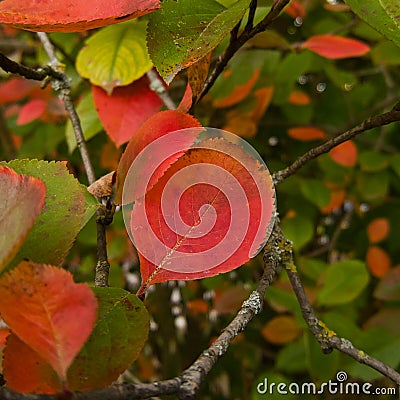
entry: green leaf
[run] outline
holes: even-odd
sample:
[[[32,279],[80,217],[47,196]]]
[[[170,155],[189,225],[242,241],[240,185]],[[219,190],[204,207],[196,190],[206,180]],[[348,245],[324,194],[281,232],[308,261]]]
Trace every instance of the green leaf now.
[[[322,208],[329,204],[331,196],[331,192],[321,181],[314,179],[310,179],[306,180],[300,180],[300,188],[302,193],[304,197],[312,203],[316,205],[317,207]]]
[[[298,250],[306,244],[313,238],[314,232],[314,227],[312,221],[302,216],[295,215],[295,217],[286,219],[283,220],[281,226],[284,233],[287,238],[293,242],[293,249]]]
[[[85,140],[89,140],[93,137],[103,129],[102,125],[98,117],[94,104],[91,91],[90,90],[80,102],[76,108],[78,114],[81,121],[81,124]],[[68,119],[66,126],[66,131],[65,133],[69,151],[72,152],[77,146],[74,132],[71,121]]]
[[[189,66],[202,58],[217,46],[239,21],[243,16],[249,4],[248,0],[239,0],[230,7],[226,8],[214,0],[193,1],[189,0],[165,0],[162,4],[162,8],[151,14],[149,18],[147,41],[151,58],[158,71],[168,84],[172,81],[179,71]]]
[[[388,165],[388,160],[385,154],[375,151],[371,150],[360,153],[358,157],[358,161],[360,165],[362,170],[368,172],[380,171],[386,169]]]
[[[337,86],[343,90],[348,91],[352,89],[357,82],[357,78],[354,73],[336,68],[334,64],[328,63],[325,68],[325,71],[329,79]]]
[[[400,176],[400,154],[395,154],[391,156],[390,160],[390,164],[395,173],[399,176]]]
[[[281,371],[291,374],[302,373],[306,372],[307,368],[306,357],[306,353],[304,340],[305,339],[301,338],[295,342],[291,343],[282,348],[282,349],[278,354],[276,360],[276,368]]]
[[[332,352],[329,354],[324,354],[321,350],[320,344],[316,341],[314,336],[308,331],[306,331],[304,336],[306,352],[306,359],[309,372],[311,377],[317,378],[318,381],[326,382],[330,379],[335,376],[335,373],[338,369],[339,365],[340,353],[338,352]]]
[[[359,193],[364,200],[372,202],[382,200],[386,195],[388,193],[390,177],[387,171],[383,171],[375,173],[369,173],[361,171],[356,175],[357,186]]]
[[[81,183],[81,187],[85,197],[85,212],[82,223],[82,229],[92,217],[99,207],[100,205],[96,198],[87,191],[87,187]]]
[[[68,371],[68,385],[71,390],[82,390],[103,388],[109,385],[135,361],[147,339],[149,327],[149,315],[143,304],[136,296],[120,288],[99,288],[92,288],[98,300],[98,316],[97,321],[90,337],[76,358]]]
[[[80,184],[69,172],[65,162],[52,162],[33,160],[14,160],[7,163],[2,163],[20,174],[33,176],[42,180],[46,186],[45,204],[31,231],[13,261],[13,265],[25,258],[40,263],[56,265],[61,264],[81,228],[85,212],[85,196]]]
[[[88,79],[94,84],[103,87],[110,95],[115,87],[127,85],[138,79],[152,67],[152,63],[149,57],[146,46],[146,21],[129,21],[124,23],[112,25],[102,29],[91,36],[86,42],[86,46],[82,48],[77,57],[76,63],[76,67],[81,76]]]
[[[335,305],[349,303],[359,296],[359,295],[366,287],[369,281],[369,274],[365,263],[358,260],[344,260],[331,265],[327,269],[324,278],[324,283],[317,297],[318,301],[321,305]]]
[[[273,102],[280,105],[286,103],[288,97],[292,91],[299,76],[308,71],[314,60],[318,57],[307,51],[300,53],[289,53],[283,60],[279,66],[276,76],[274,78],[276,88]]]
[[[395,66],[400,65],[400,48],[390,41],[382,41],[373,48],[371,52],[371,56],[373,61],[375,65]]]
[[[400,12],[400,3],[396,0],[345,0],[345,3],[349,5],[352,10],[362,19],[393,42],[400,46],[400,22],[399,18]]]

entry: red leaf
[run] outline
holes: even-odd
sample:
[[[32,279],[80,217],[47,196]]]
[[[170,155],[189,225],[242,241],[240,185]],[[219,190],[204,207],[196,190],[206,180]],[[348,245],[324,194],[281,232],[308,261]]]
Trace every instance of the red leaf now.
[[[159,7],[160,0],[138,0],[134,1],[128,0],[88,0],[84,1],[80,0],[43,0],[37,1],[15,0],[3,0],[0,4],[0,23],[9,24],[15,27],[27,30],[36,31],[57,32],[72,32],[83,31],[108,25],[137,17],[153,11]]]
[[[46,192],[46,186],[40,179],[17,174],[16,172],[6,167],[0,167],[0,205],[0,232],[8,233],[0,235],[0,269],[6,265],[16,253],[33,225],[43,206]]]
[[[136,201],[130,219],[130,230],[140,255],[142,282],[138,295],[143,293],[149,285],[168,280],[186,280],[203,278],[232,270],[243,264],[256,254],[268,236],[274,216],[275,204],[274,190],[270,174],[264,167],[241,147],[223,138],[210,138],[202,142],[200,147],[191,148],[173,164],[143,198]]]
[[[184,112],[188,112],[192,105],[193,95],[192,89],[189,81],[186,86],[185,92],[182,98],[180,103],[177,108],[177,110],[186,113]]]
[[[0,83],[0,104],[15,102],[21,100],[30,94],[34,90],[40,87],[40,85],[38,82],[26,79],[24,78],[14,77],[4,82]]]
[[[288,135],[293,138],[297,140],[304,141],[310,141],[324,139],[326,138],[326,134],[321,129],[309,126],[305,127],[295,127],[288,129]]]
[[[358,40],[327,34],[323,35],[316,35],[311,37],[305,42],[301,46],[302,49],[308,49],[326,58],[333,59],[337,59],[361,56],[369,52],[370,48],[368,45]]]
[[[43,115],[46,109],[46,102],[41,99],[34,99],[25,104],[20,110],[19,115],[17,121],[17,125],[23,125],[33,121],[37,119]]]
[[[110,96],[101,88],[96,86],[92,86],[92,91],[94,103],[100,119],[107,133],[114,142],[118,146],[130,140],[132,136],[142,123],[159,110],[162,105],[162,102],[156,93],[149,88],[149,79],[145,76],[127,86],[115,88]]]
[[[356,164],[357,160],[358,152],[356,146],[352,140],[347,141],[342,143],[334,148],[328,153],[331,158],[337,163],[343,166],[348,167],[352,167]]]
[[[33,392],[43,394],[54,394],[62,390],[62,384],[58,376],[52,368],[39,354],[18,338],[14,333],[8,337],[3,359],[3,373],[8,387],[20,393],[29,393]]]
[[[14,333],[53,367],[62,381],[66,382],[66,372],[71,363],[92,331],[96,316],[97,302],[95,296],[87,285],[74,283],[70,273],[62,269],[47,265],[42,265],[24,261],[0,279],[0,312],[4,320]]]
[[[294,19],[298,17],[304,18],[306,14],[306,12],[303,4],[296,0],[292,0],[289,5],[285,7],[284,11]]]
[[[116,181],[116,185],[115,204],[122,204],[122,192],[125,179],[129,169],[137,155],[150,143],[158,138],[163,136],[170,132],[181,129],[201,126],[199,122],[193,117],[187,114],[173,110],[170,110],[157,113],[144,122],[134,134],[125,151],[122,156],[118,167]],[[181,153],[179,153],[173,158],[164,162],[163,166],[157,170],[161,176],[163,172]],[[195,137],[188,135],[182,138],[187,149],[194,142]],[[155,182],[159,177],[157,175],[154,178]]]

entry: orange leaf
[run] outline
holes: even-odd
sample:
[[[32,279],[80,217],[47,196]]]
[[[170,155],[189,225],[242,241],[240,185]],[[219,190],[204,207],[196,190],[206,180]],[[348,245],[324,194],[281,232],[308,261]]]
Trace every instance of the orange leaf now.
[[[124,181],[130,167],[137,156],[147,145],[158,138],[162,137],[170,132],[186,128],[197,127],[201,126],[199,122],[193,117],[187,114],[173,110],[168,110],[155,114],[143,123],[138,130],[134,133],[133,137],[126,148],[122,156],[118,166],[116,181],[116,185],[115,204],[122,204],[122,193]],[[185,141],[187,148],[193,143],[196,137],[191,137],[190,134],[181,139]],[[164,171],[173,161],[173,159],[165,161],[164,168],[159,168],[158,172],[160,176]],[[160,177],[156,176],[154,182]],[[179,157],[178,153],[175,158]]]
[[[87,284],[75,284],[70,273],[60,268],[23,261],[14,269],[0,278],[0,313],[7,324],[14,333],[53,367],[62,381],[66,382],[66,372],[71,363],[92,331],[96,317],[97,301]]]
[[[244,99],[250,92],[253,87],[257,81],[259,77],[261,70],[259,69],[255,69],[252,75],[249,80],[245,83],[240,85],[236,85],[231,93],[226,96],[227,97],[213,99],[213,105],[218,108],[226,108],[234,105],[238,103]]]
[[[0,233],[0,265],[1,270],[14,257],[33,225],[43,206],[46,193],[46,186],[40,179],[28,176],[20,175],[7,167],[0,167]]]
[[[357,161],[358,152],[356,146],[352,140],[347,141],[342,143],[334,148],[328,153],[332,160],[341,165],[347,167],[354,167]]]
[[[36,1],[14,0],[3,0],[0,4],[0,23],[9,24],[15,27],[27,30],[35,31],[56,32],[74,32],[92,29],[135,18],[155,10],[159,7],[159,0],[122,0],[118,1],[112,0],[88,0],[84,1],[78,0],[44,0]]]
[[[112,171],[116,170],[118,166],[119,159],[120,159],[122,154],[122,150],[121,149],[116,147],[114,143],[110,141],[108,141],[102,148],[100,158],[100,164],[102,168]]]
[[[285,344],[294,340],[301,334],[302,330],[293,317],[291,316],[282,315],[275,317],[271,320],[262,328],[261,332],[264,338],[269,342],[278,345]]]
[[[297,140],[304,141],[310,141],[324,139],[326,138],[326,134],[320,129],[315,127],[309,126],[303,126],[301,127],[297,127],[289,128],[288,131],[288,135],[293,138]]]
[[[257,131],[257,126],[255,122],[251,116],[247,115],[243,115],[235,111],[228,113],[227,118],[226,125],[222,128],[225,130],[233,133],[241,137],[250,138],[256,135]]]
[[[288,99],[289,103],[296,105],[306,105],[310,103],[310,97],[304,92],[300,90],[295,90],[291,92],[289,97]]]
[[[7,337],[9,336],[10,332],[11,331],[7,328],[0,328],[0,350],[5,346]]]
[[[390,269],[391,265],[391,261],[390,257],[386,251],[381,248],[377,246],[370,246],[367,251],[366,257],[366,261],[372,275],[376,277],[380,278],[386,275],[386,274]]]
[[[191,300],[186,303],[186,306],[189,312],[195,315],[200,314],[204,314],[208,312],[209,308],[208,304],[205,300],[201,299],[193,299],[195,300]]]
[[[383,240],[388,236],[390,228],[390,224],[388,219],[386,218],[376,218],[368,224],[367,229],[367,234],[370,242],[373,243],[377,243]]]
[[[332,212],[342,206],[346,197],[346,192],[344,189],[338,188],[340,189],[332,189],[331,192],[331,198],[329,204],[322,208],[321,212],[325,214],[328,214]]]
[[[12,333],[8,338],[3,358],[3,374],[9,388],[21,393],[29,393],[33,392],[43,394],[54,394],[61,391],[63,388],[59,378],[50,365],[35,351],[25,343],[18,338],[18,336]]]
[[[201,59],[194,64],[193,64],[187,69],[188,79],[191,88],[193,93],[193,97],[196,99],[203,89],[204,83],[207,77],[210,65],[212,52],[209,52],[206,56]]]
[[[254,96],[255,96],[257,100],[255,109],[252,112],[252,116],[255,121],[258,122],[264,114],[271,102],[274,92],[274,87],[272,86],[268,86],[270,87],[266,87],[258,89],[254,91]]]
[[[97,112],[106,132],[115,143],[118,146],[130,140],[135,131],[139,128],[141,124],[158,111],[163,104],[159,97],[149,86],[149,79],[145,76],[129,85],[115,88],[110,96],[107,92],[100,87],[92,85],[92,91],[94,104]]]
[[[301,49],[307,49],[316,53],[326,58],[333,59],[337,59],[362,56],[370,51],[370,47],[366,44],[358,40],[327,34],[323,35],[316,35],[311,37],[301,45]]]

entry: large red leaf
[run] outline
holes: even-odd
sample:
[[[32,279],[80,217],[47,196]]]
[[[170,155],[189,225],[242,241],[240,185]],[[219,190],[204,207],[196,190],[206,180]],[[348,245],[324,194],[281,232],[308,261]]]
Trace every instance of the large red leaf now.
[[[370,49],[368,45],[358,40],[344,37],[327,34],[322,35],[316,35],[311,37],[302,44],[301,48],[310,50],[326,58],[333,59],[337,59],[362,56],[367,53]]]
[[[100,119],[107,133],[117,146],[129,141],[134,133],[144,121],[157,112],[162,105],[162,102],[156,93],[149,88],[149,79],[145,76],[127,86],[115,88],[110,96],[101,88],[96,86],[92,86],[92,91],[94,103]]]
[[[170,110],[157,113],[144,122],[134,134],[125,151],[122,156],[117,170],[116,185],[115,204],[122,204],[122,194],[124,182],[129,169],[137,156],[148,144],[170,132],[186,128],[196,127],[200,127],[200,123],[193,117],[187,114],[174,110]],[[194,141],[199,132],[195,132],[196,136],[188,134],[181,137],[180,148],[189,148]],[[163,168],[158,168],[158,175],[153,178],[155,182],[158,178],[169,165],[183,153],[179,152],[173,157],[164,161]],[[172,147],[175,143],[170,144]]]
[[[67,369],[92,331],[96,317],[97,301],[87,284],[75,284],[70,273],[60,268],[23,261],[14,269],[0,279],[0,314],[12,331],[24,342],[41,356],[57,373],[60,379],[65,383]]]
[[[236,142],[214,135],[215,130],[211,130],[212,134],[201,141],[201,135],[196,144],[169,167],[149,191],[143,190],[145,196],[136,200],[129,221],[131,234],[140,255],[142,282],[138,295],[142,294],[149,285],[168,280],[185,280],[202,278],[229,271],[243,264],[256,255],[269,235],[275,213],[275,196],[271,177],[267,169],[247,151],[238,137],[230,134]],[[140,163],[135,173],[140,175],[142,180],[152,182],[145,176],[150,172],[140,170]],[[152,154],[156,153],[152,143],[148,151]],[[171,133],[173,137],[183,131]],[[161,140],[159,146],[164,147]]]
[[[16,253],[33,225],[43,206],[46,193],[46,186],[40,179],[18,174],[7,167],[0,167],[0,266],[0,270],[9,262]]]
[[[160,0],[88,0],[84,1],[80,0],[34,0],[30,1],[22,0],[3,0],[0,4],[0,22],[19,28],[34,31],[41,31],[52,32],[56,31],[65,32],[71,32],[82,31],[96,28],[138,17],[159,8]]]

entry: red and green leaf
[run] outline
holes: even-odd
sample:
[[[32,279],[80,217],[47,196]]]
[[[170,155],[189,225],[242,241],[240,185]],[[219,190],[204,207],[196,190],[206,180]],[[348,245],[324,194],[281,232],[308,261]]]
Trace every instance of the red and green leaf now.
[[[46,186],[45,206],[12,263],[15,264],[23,259],[29,259],[36,262],[57,265],[63,261],[77,235],[85,221],[96,211],[95,207],[86,207],[86,191],[69,172],[65,162],[52,162],[33,160],[15,160],[0,164],[11,168],[20,174],[32,176],[38,178],[44,182]]]
[[[7,167],[0,167],[0,205],[0,233],[0,270],[5,267],[17,252],[31,229],[43,206],[46,193],[46,186],[41,180],[33,177],[18,174]]]

